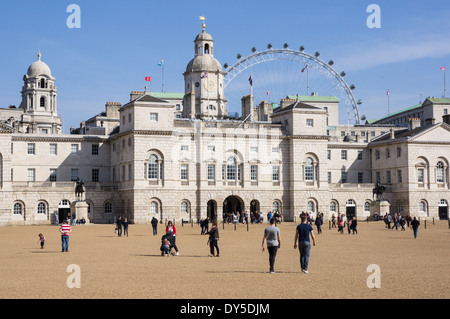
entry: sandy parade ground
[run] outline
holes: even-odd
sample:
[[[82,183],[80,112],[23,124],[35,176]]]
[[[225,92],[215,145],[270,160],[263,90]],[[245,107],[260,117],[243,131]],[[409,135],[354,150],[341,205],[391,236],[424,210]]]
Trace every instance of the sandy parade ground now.
[[[0,298],[5,299],[45,299],[50,298],[79,299],[113,299],[117,298],[138,299],[294,299],[313,298],[344,299],[348,298],[379,299],[404,298],[446,299],[450,297],[450,231],[447,221],[428,221],[426,230],[423,220],[418,233],[418,238],[414,239],[412,230],[387,230],[382,222],[359,222],[357,235],[338,233],[335,228],[329,230],[327,221],[323,226],[323,234],[318,234],[314,225],[317,245],[312,247],[308,275],[300,271],[298,250],[293,248],[296,223],[283,223],[278,225],[281,231],[281,246],[276,259],[275,274],[269,274],[268,252],[261,250],[263,231],[267,224],[251,225],[237,225],[236,230],[233,224],[219,225],[220,235],[220,257],[208,257],[207,235],[200,235],[200,226],[196,224],[177,225],[179,256],[161,257],[159,248],[164,225],[159,225],[157,236],[152,236],[152,225],[129,225],[129,237],[119,237],[115,234],[114,225],[79,225],[74,227],[70,237],[69,252],[62,254],[59,227],[53,225],[6,227],[0,228]],[[369,288],[367,282],[373,271],[368,271],[368,265],[379,265],[381,288]],[[43,233],[46,238],[45,248],[41,250],[38,241],[38,233]],[[70,288],[68,282],[80,282],[80,288]],[[78,281],[72,280],[75,273],[79,274]]]

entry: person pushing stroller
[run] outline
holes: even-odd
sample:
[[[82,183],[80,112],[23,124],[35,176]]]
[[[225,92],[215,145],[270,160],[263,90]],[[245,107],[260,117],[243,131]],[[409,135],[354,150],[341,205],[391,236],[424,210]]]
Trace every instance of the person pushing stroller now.
[[[168,256],[170,255],[172,250],[174,247],[174,239],[173,232],[166,232],[166,234],[162,236],[161,241],[161,246],[160,248],[161,252],[161,256]],[[176,253],[172,252],[173,255]]]

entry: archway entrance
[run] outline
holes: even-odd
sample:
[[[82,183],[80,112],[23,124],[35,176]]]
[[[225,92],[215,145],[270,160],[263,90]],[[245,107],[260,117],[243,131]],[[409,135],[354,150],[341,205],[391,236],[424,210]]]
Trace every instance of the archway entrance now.
[[[236,212],[243,213],[245,209],[244,203],[242,199],[237,196],[233,195],[226,198],[223,203],[223,214],[224,218]]]
[[[448,204],[446,200],[445,199],[441,199],[438,206],[439,212],[438,210],[439,215],[439,219],[442,220],[447,220],[448,218]]]
[[[250,204],[250,213],[252,213],[259,212],[260,210],[260,204],[258,200],[252,200]]]
[[[209,200],[207,204],[207,217],[208,217],[210,221],[216,221],[217,219],[217,202],[214,200]]]
[[[59,223],[62,223],[65,219],[70,220],[71,216],[70,211],[70,202],[67,200],[63,200],[59,203],[58,208],[58,217]]]
[[[355,202],[351,199],[347,201],[346,206],[346,215],[348,220],[350,220],[354,217],[356,217],[356,206]]]

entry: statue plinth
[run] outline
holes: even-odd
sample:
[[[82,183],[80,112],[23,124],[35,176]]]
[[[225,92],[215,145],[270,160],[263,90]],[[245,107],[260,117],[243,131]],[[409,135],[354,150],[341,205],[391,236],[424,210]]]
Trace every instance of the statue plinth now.
[[[373,201],[370,207],[371,215],[373,217],[375,213],[379,216],[383,216],[387,213],[390,214],[390,204],[388,201],[384,200],[376,200],[374,203]]]
[[[81,220],[84,218],[86,222],[86,224],[89,224],[90,222],[88,216],[88,204],[84,201],[76,201],[71,204],[71,215],[75,214],[77,220]]]

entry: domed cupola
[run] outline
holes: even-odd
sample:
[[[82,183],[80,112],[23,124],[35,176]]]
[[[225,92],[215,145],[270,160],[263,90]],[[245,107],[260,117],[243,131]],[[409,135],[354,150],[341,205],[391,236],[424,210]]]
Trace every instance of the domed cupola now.
[[[194,41],[195,45],[195,53],[194,57],[188,64],[184,73],[185,83],[185,105],[190,104],[185,109],[184,117],[209,117],[220,118],[226,115],[226,102],[223,92],[223,79],[224,75],[222,67],[220,63],[214,56],[214,41],[212,36],[205,31],[205,24],[203,23],[203,31],[197,35]],[[199,18],[204,21],[204,17]]]
[[[39,50],[38,56],[38,60],[31,64],[32,65],[28,68],[27,75],[30,78],[36,78],[42,76],[53,79],[49,66],[41,60],[41,54]]]

